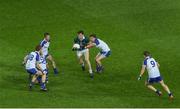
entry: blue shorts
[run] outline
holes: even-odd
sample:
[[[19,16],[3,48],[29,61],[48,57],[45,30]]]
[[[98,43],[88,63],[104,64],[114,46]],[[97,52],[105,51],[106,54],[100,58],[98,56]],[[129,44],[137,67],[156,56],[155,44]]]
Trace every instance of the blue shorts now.
[[[35,68],[31,68],[33,69],[26,69],[28,73],[32,74],[36,74],[38,70]]]
[[[111,51],[106,52],[102,51],[99,53],[105,57],[109,57],[111,55]]]
[[[163,80],[161,76],[154,78],[148,78],[147,82],[150,84],[157,83],[158,83]]]

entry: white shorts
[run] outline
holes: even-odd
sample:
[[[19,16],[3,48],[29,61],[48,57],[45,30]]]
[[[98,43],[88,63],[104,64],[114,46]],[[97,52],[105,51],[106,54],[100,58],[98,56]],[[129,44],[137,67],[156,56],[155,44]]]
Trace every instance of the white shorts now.
[[[84,57],[86,53],[89,52],[89,49],[85,49],[81,51],[77,51],[77,57],[79,58],[84,55]]]

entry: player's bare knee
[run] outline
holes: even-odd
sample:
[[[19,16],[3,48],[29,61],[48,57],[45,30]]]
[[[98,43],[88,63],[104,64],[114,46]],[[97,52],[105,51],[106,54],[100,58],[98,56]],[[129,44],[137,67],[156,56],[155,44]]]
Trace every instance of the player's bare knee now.
[[[99,59],[96,58],[95,60],[98,64],[99,63]]]

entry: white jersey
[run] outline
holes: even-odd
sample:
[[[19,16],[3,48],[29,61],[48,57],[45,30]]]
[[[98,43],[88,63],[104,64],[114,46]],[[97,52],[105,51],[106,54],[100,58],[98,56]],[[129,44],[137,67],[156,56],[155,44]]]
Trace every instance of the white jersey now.
[[[103,41],[99,39],[95,39],[95,43],[96,47],[100,49],[101,50],[103,51],[101,52],[106,52],[110,51],[110,49],[108,45]]]
[[[46,70],[47,70],[47,68],[46,63],[47,65],[46,60],[45,58],[41,56],[40,59],[39,63],[41,64],[39,64],[43,71]]]
[[[50,43],[51,42],[47,41],[45,39],[41,41],[40,46],[41,44],[43,56],[49,55],[48,54],[48,50]]]
[[[28,56],[28,58],[26,64],[26,69],[31,69],[36,68],[36,62],[40,61],[39,60],[39,54],[36,50],[36,52],[31,52]]]
[[[149,78],[155,78],[160,76],[160,72],[157,64],[158,64],[155,60],[154,58],[148,57],[144,60],[144,64],[143,64],[146,68],[148,72]]]

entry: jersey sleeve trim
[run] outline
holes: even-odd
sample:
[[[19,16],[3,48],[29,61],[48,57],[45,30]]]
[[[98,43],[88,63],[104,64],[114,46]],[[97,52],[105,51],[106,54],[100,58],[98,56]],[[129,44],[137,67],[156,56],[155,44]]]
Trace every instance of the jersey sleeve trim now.
[[[44,40],[43,40],[40,44],[41,48],[42,47],[48,42]]]
[[[39,61],[40,59],[39,55],[36,51],[36,61]]]
[[[98,40],[99,39],[95,39],[95,44],[98,45],[100,44]]]

